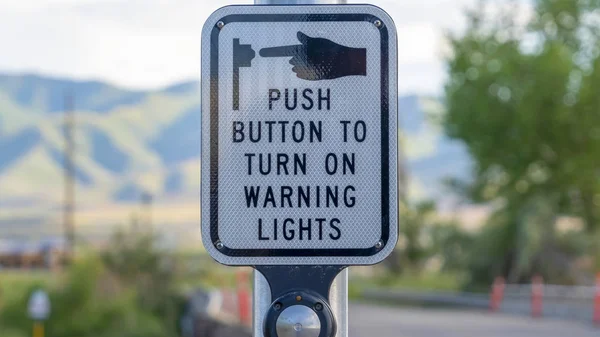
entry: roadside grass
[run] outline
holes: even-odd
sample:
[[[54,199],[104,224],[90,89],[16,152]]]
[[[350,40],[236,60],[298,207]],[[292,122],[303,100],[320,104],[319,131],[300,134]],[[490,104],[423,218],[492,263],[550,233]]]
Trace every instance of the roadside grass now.
[[[465,279],[463,275],[450,273],[404,273],[400,275],[387,274],[371,277],[353,276],[351,271],[349,283],[349,295],[351,300],[363,299],[362,295],[365,289],[398,289],[418,291],[443,291],[452,292],[464,290]],[[211,289],[235,289],[237,285],[237,274],[241,269],[225,267],[215,262],[203,252],[184,252],[176,255],[184,261],[182,266],[185,271],[177,283],[177,287],[184,292],[191,291],[198,288]],[[47,271],[30,271],[0,270],[0,313],[3,305],[23,298],[24,293],[36,287],[50,289],[59,285],[62,273],[55,273]],[[251,268],[246,268],[245,272],[248,278],[248,287],[252,282]]]
[[[2,308],[3,303],[10,303],[15,300],[22,298],[25,292],[35,287],[47,289],[56,285],[61,274],[44,271],[33,270],[29,271],[25,270],[0,270],[0,312]]]
[[[404,273],[400,275],[395,275],[387,274],[382,276],[369,278],[363,277],[351,277],[349,283],[349,295],[351,299],[358,299],[362,298],[362,294],[365,289],[398,289],[418,291],[434,291],[457,292],[463,289],[465,282],[465,278],[463,275],[451,273]]]

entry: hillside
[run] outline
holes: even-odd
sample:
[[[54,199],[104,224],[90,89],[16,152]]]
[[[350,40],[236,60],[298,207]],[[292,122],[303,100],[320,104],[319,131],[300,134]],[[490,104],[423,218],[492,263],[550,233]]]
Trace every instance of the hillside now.
[[[63,112],[65,108],[65,97],[73,96],[76,119],[75,140],[76,144],[77,222],[80,232],[101,236],[115,225],[126,223],[142,212],[138,205],[141,195],[147,193],[152,194],[154,206],[153,217],[154,226],[169,232],[174,239],[198,237],[200,181],[200,120],[199,83],[183,82],[158,91],[133,91],[94,81],[76,81],[32,75],[0,75],[0,226],[3,236],[53,235],[60,231],[63,184]],[[444,111],[436,99],[414,96],[399,98],[401,137],[405,148],[411,197],[417,199],[444,199],[444,193],[440,188],[440,181],[447,176],[465,176],[468,171],[468,158],[462,146],[445,138],[434,121]]]

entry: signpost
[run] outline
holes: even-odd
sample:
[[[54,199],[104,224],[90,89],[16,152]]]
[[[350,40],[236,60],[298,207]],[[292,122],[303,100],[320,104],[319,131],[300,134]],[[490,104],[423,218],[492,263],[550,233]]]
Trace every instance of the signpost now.
[[[320,6],[230,6],[218,10],[207,20],[202,33],[202,210],[203,243],[213,258],[226,265],[255,267],[269,284],[255,285],[255,291],[264,294],[255,305],[255,336],[346,336],[346,319],[335,320],[341,310],[337,302],[346,299],[346,287],[341,284],[332,291],[332,282],[346,266],[377,264],[392,252],[397,240],[397,58],[396,32],[391,18],[381,9],[367,5]]]
[[[29,299],[28,306],[28,313],[31,319],[34,320],[33,333],[33,337],[44,337],[44,324],[43,322],[49,318],[51,307],[49,298],[46,292],[42,290],[37,290],[33,292]]]

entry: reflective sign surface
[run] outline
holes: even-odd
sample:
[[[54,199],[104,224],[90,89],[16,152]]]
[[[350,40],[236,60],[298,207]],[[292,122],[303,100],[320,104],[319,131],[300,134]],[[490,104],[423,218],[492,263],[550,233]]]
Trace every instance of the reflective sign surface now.
[[[202,230],[204,244],[210,254],[222,264],[239,265],[341,264],[376,264],[391,252],[397,240],[397,78],[396,33],[392,22],[385,12],[375,6],[233,6],[220,9],[207,20],[202,35]]]

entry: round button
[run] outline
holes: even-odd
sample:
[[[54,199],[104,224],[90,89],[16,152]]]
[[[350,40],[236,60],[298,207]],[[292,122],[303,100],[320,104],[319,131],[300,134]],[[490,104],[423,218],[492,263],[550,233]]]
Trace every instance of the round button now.
[[[287,308],[280,314],[276,323],[276,330],[279,337],[318,337],[320,332],[321,326],[319,318],[315,312],[309,307],[302,305],[295,305]]]

